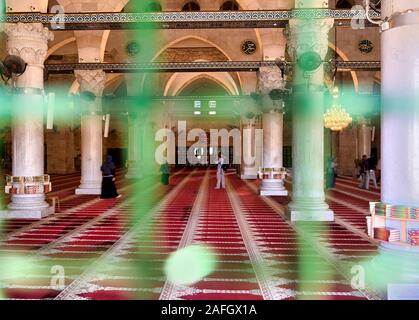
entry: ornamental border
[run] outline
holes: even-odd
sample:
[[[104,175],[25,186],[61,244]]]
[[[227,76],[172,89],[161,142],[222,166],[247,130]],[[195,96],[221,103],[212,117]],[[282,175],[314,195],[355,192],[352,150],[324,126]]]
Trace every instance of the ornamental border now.
[[[185,62],[163,63],[86,63],[64,64],[46,64],[45,69],[48,74],[59,74],[72,73],[76,70],[103,70],[109,73],[162,72],[185,72],[208,71],[231,71],[254,72],[258,71],[262,67],[269,67],[278,66],[279,68],[286,67],[292,67],[291,63],[282,61],[281,62],[273,61],[224,61],[222,62]],[[382,68],[380,61],[331,61],[330,66],[342,71],[378,71]]]
[[[331,18],[337,20],[363,19],[370,25],[367,21],[364,10],[345,10],[323,9],[300,9],[296,10],[268,11],[210,11],[188,12],[164,12],[142,13],[68,13],[60,15],[41,13],[8,13],[4,15],[0,15],[0,23],[41,23],[52,29],[58,30],[85,29],[98,29],[102,28],[119,29],[137,27],[141,25],[145,25],[150,28],[206,28],[218,28],[227,27],[231,25],[244,28],[266,27],[283,27],[285,22],[291,19],[320,19]],[[379,19],[380,15],[374,12],[370,15],[375,19]],[[65,27],[61,29],[55,26],[62,23]]]

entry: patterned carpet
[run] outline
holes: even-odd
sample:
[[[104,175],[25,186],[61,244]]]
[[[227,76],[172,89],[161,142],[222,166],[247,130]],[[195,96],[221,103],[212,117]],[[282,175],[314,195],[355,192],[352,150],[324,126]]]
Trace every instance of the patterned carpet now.
[[[40,221],[5,220],[2,224],[2,240],[0,244],[1,265],[13,267],[23,262],[27,267],[24,273],[7,273],[0,281],[3,297],[10,299],[159,299],[212,300],[347,299],[373,299],[378,298],[367,290],[360,291],[352,288],[344,270],[376,254],[376,244],[365,235],[365,216],[368,212],[368,201],[379,200],[379,190],[366,191],[357,189],[357,182],[347,178],[339,178],[336,188],[328,192],[327,199],[337,218],[334,223],[291,224],[284,216],[284,208],[289,199],[276,197],[261,197],[257,195],[258,182],[241,180],[232,172],[227,175],[227,189],[215,190],[215,171],[206,169],[178,170],[172,176],[170,186],[162,186],[158,181],[132,182],[118,183],[118,188],[124,195],[121,199],[101,200],[93,196],[74,196],[74,190],[80,178],[77,174],[53,178],[56,193],[61,199],[61,212]],[[213,271],[194,284],[176,284],[166,279],[164,265],[172,253],[193,246],[209,249],[207,258],[215,267]],[[55,276],[62,266],[65,283],[58,283]],[[118,181],[123,181],[121,171]]]

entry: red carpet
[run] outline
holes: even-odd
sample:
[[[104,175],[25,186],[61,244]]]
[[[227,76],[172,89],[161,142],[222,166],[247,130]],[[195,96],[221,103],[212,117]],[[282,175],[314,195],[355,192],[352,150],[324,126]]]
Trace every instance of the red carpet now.
[[[224,299],[232,300],[265,299],[362,299],[370,298],[363,293],[353,289],[338,269],[344,263],[356,263],[377,253],[375,245],[347,228],[345,223],[364,230],[368,198],[380,196],[374,191],[353,190],[357,184],[347,179],[339,179],[336,190],[330,191],[328,200],[335,213],[343,222],[313,223],[295,228],[281,214],[288,199],[273,197],[267,200],[256,195],[253,182],[245,183],[233,174],[228,174],[228,190],[214,190],[215,172],[202,170],[181,171],[172,177],[170,186],[147,184],[146,189],[134,182],[118,186],[127,196],[119,199],[102,200],[89,196],[69,196],[62,204],[62,212],[41,221],[3,221],[3,240],[0,247],[3,263],[7,263],[8,255],[19,255],[25,259],[36,259],[36,263],[25,276],[4,278],[3,295],[10,299]],[[212,249],[217,263],[216,269],[201,281],[189,286],[180,286],[167,281],[163,269],[166,260],[172,252],[196,244]],[[78,186],[79,176],[54,177],[57,191],[66,198],[67,188]],[[51,282],[51,266],[63,265],[65,272],[65,288],[56,288]],[[319,244],[327,249],[327,255],[320,251]],[[134,199],[127,194],[135,194]]]

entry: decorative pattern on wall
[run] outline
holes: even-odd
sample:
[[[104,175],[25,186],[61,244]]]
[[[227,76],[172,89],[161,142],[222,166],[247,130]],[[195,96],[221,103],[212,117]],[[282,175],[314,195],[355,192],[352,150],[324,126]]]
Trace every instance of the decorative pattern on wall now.
[[[296,10],[270,11],[219,11],[175,12],[137,13],[67,13],[62,17],[65,28],[57,28],[57,30],[80,30],[129,29],[138,27],[140,25],[148,24],[150,28],[173,29],[216,28],[283,28],[286,24],[288,20],[297,18],[306,19],[311,19],[332,18],[336,20],[341,20],[339,26],[349,25],[352,18],[365,18],[365,13],[361,10],[304,9]],[[42,23],[50,28],[55,27],[57,18],[52,14],[30,13],[21,13],[19,14],[8,14],[0,16],[0,22],[15,23]],[[372,12],[372,18],[379,18],[378,14]],[[366,26],[371,26],[371,24],[366,23]],[[347,19],[347,23],[341,23]]]
[[[226,61],[222,62],[189,62],[167,63],[89,63],[67,64],[45,64],[46,71],[51,74],[65,74],[72,73],[76,70],[102,70],[109,73],[148,72],[180,72],[229,71],[257,72],[262,67],[269,67],[278,66],[279,62],[285,64],[289,67],[292,65],[288,62],[266,61]],[[334,61],[331,65],[339,70],[374,71],[380,70],[381,66],[379,61]],[[279,67],[277,72],[280,72]]]
[[[241,49],[242,53],[246,54],[247,55],[251,55],[255,54],[257,50],[257,46],[255,42],[251,40],[245,40],[241,45]]]
[[[362,53],[367,54],[372,52],[374,48],[374,47],[373,43],[369,40],[361,40],[359,43],[359,49]]]

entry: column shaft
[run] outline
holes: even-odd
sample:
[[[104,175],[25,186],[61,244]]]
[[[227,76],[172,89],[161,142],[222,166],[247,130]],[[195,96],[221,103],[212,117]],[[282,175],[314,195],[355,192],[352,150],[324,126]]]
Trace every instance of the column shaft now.
[[[283,175],[283,150],[283,113],[272,111],[264,114],[263,115],[263,178],[260,190],[260,194],[264,196],[287,196],[288,193],[284,186]]]
[[[102,129],[103,121],[103,116],[94,114],[83,115],[81,121],[81,172],[81,183],[79,187],[76,191],[76,194],[86,194],[97,195],[101,193],[101,188],[102,174],[100,169],[102,162],[102,137],[103,133]]]
[[[139,122],[138,117],[131,117],[128,121],[128,171],[126,175],[127,178],[132,179],[141,178],[142,174],[140,166],[141,161],[140,160],[141,155],[140,151],[141,137],[141,125]]]
[[[366,124],[365,123],[361,123],[358,128],[358,158],[361,159],[363,155],[365,155],[369,158],[371,155],[371,146],[372,132],[372,128],[370,127]]]
[[[243,136],[242,141],[243,144],[242,149],[242,165],[243,169],[242,172],[241,179],[257,179],[257,174],[258,170],[256,162],[257,154],[256,146],[255,125],[255,119],[245,120],[243,125],[242,136]]]

